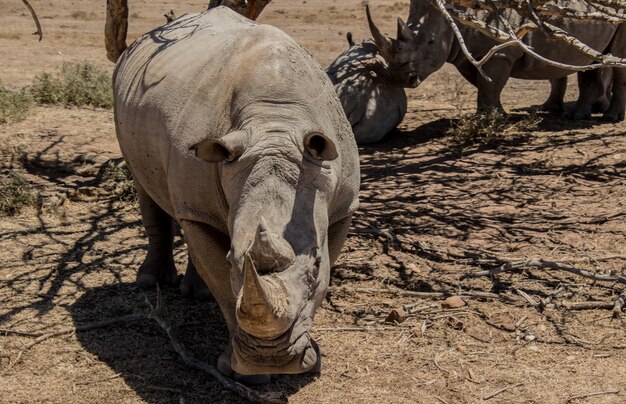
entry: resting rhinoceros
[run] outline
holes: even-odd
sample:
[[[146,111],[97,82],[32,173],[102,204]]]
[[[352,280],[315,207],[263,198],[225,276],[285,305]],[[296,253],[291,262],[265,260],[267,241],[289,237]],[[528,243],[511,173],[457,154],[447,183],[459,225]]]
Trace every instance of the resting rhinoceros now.
[[[349,36],[348,40],[350,47],[333,61],[326,70],[335,87],[337,94],[352,128],[357,144],[366,144],[378,142],[401,122],[406,114],[407,106],[407,99],[402,83],[397,83],[396,76],[388,68],[387,63],[383,60],[377,45],[371,40],[367,40],[355,45]],[[399,24],[398,36],[402,35]]]
[[[150,245],[139,278],[169,280],[175,276],[172,258],[172,218],[180,223],[194,265],[222,309],[230,334],[230,343],[218,362],[219,371],[244,375],[300,373],[315,369],[320,360],[319,351],[309,333],[315,312],[326,294],[331,265],[340,252],[356,206],[359,183],[358,153],[349,124],[326,73],[308,53],[283,32],[270,26],[257,24],[222,6],[200,14],[187,14],[138,38],[120,57],[114,74],[115,122],[120,148],[132,172]]]
[[[384,56],[392,65],[403,66],[398,72],[408,82],[416,76],[415,85],[442,67],[445,62],[453,63],[463,76],[478,88],[477,110],[495,108],[502,109],[500,94],[509,77],[524,79],[553,79],[553,95],[558,95],[560,79],[574,72],[550,66],[526,54],[519,47],[510,47],[500,50],[482,68],[493,81],[489,83],[464,56],[451,30],[441,14],[425,0],[411,0],[409,17],[407,21],[413,36],[403,44],[383,36],[370,20],[370,25],[374,39]],[[592,48],[621,57],[626,57],[626,24],[617,25],[604,21],[579,21],[564,19],[555,19],[551,23],[564,29]],[[589,58],[578,53],[560,41],[552,40],[539,31],[533,31],[524,36],[523,41],[544,57],[564,63],[578,65],[592,63]],[[585,116],[590,113],[592,105],[603,93],[601,73],[592,71],[581,76],[586,83],[581,86],[582,91],[573,111],[574,115]],[[604,114],[604,118],[611,121],[623,120],[626,101],[626,69],[615,68],[613,75],[613,93],[610,106]],[[497,43],[477,30],[464,26],[459,27],[468,48],[475,58],[480,58]],[[509,15],[510,20],[520,19],[518,15],[513,13]]]

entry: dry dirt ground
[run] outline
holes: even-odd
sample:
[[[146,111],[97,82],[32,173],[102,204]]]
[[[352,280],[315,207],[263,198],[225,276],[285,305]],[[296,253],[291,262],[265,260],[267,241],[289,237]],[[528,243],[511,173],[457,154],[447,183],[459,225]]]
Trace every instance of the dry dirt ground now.
[[[323,350],[323,371],[319,377],[279,377],[264,389],[285,392],[293,403],[326,402],[388,402],[455,403],[466,402],[609,403],[626,402],[626,330],[623,318],[614,318],[610,309],[568,310],[570,302],[602,302],[611,307],[625,285],[593,281],[560,271],[531,268],[486,278],[462,279],[463,274],[499,266],[491,257],[549,259],[604,273],[625,274],[626,192],[626,125],[595,120],[574,123],[546,116],[535,132],[508,138],[492,146],[454,147],[443,135],[448,127],[474,107],[474,90],[449,65],[409,94],[409,113],[400,128],[381,144],[361,148],[362,176],[361,205],[348,241],[332,273],[332,290],[319,312],[312,332]],[[104,161],[119,157],[110,111],[40,106],[23,122],[0,126],[2,175],[15,169],[37,186],[43,197],[40,207],[0,220],[0,402],[90,403],[95,402],[240,402],[239,398],[208,377],[182,364],[162,330],[148,319],[56,336],[33,345],[38,335],[135,313],[147,313],[144,295],[132,283],[146,250],[137,208],[102,187],[97,175]],[[103,47],[104,1],[32,1],[42,19],[45,40],[39,44],[29,34],[35,29],[19,0],[2,0],[0,22],[0,79],[5,86],[16,87],[29,83],[37,72],[52,71],[64,60],[90,60],[111,71]],[[345,31],[351,29],[359,40],[367,34],[361,1],[274,1],[260,19],[286,30],[326,65],[346,46]],[[186,302],[175,289],[164,290],[167,313],[183,342],[200,358],[212,363],[227,341],[227,332],[216,303]],[[203,9],[206,2],[131,1],[130,37],[163,23],[162,13],[172,8],[178,13]],[[540,104],[547,95],[547,83],[512,80],[502,99],[515,118],[525,116],[527,107]],[[388,32],[394,32],[394,17],[407,15],[408,1],[372,1],[374,14]],[[443,309],[442,298],[371,292],[372,288],[465,295],[466,307]],[[406,306],[408,319],[399,325],[383,323],[389,311]],[[181,274],[186,258],[181,240],[177,244],[177,260]],[[569,84],[568,101],[576,97],[575,85]]]

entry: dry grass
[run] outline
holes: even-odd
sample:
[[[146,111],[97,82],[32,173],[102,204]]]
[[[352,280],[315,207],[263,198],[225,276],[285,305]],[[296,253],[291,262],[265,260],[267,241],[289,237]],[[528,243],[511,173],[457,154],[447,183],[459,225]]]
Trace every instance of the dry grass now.
[[[540,116],[532,115],[517,121],[511,121],[507,117],[497,110],[492,110],[484,113],[470,114],[466,115],[458,120],[446,133],[452,143],[458,145],[483,144],[492,144],[507,138],[530,132],[536,129],[541,121]]]
[[[132,202],[137,200],[137,196],[135,188],[133,184],[133,178],[126,162],[121,159],[112,159],[105,162],[101,168],[101,186],[115,196],[120,200],[125,201]]]
[[[36,205],[39,198],[38,193],[34,190],[29,182],[25,178],[14,172],[9,171],[0,175],[0,216],[13,216],[21,212],[24,208]]]
[[[92,63],[84,61],[85,62],[67,62],[63,64],[59,72],[55,74],[45,73],[38,75],[30,89],[33,99],[41,104],[56,104],[76,106],[88,106],[106,108],[112,108],[113,102],[111,76]]]
[[[25,90],[11,90],[0,86],[0,125],[9,122],[16,122],[25,119],[33,103],[31,98]]]

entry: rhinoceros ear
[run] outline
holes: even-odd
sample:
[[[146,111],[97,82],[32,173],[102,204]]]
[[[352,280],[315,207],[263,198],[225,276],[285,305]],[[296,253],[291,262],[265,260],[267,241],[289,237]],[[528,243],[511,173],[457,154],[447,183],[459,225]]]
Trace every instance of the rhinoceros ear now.
[[[247,137],[247,133],[244,131],[235,131],[217,139],[206,139],[191,147],[191,149],[195,151],[195,156],[208,162],[216,163],[224,161],[232,161],[238,158],[243,153]]]
[[[407,25],[400,17],[398,17],[397,22],[397,40],[406,42],[411,40],[411,39],[414,35],[410,28]]]
[[[338,156],[337,148],[333,141],[321,133],[317,132],[314,132],[307,135],[304,140],[304,145],[309,154],[314,158],[318,160],[330,161],[336,159]]]

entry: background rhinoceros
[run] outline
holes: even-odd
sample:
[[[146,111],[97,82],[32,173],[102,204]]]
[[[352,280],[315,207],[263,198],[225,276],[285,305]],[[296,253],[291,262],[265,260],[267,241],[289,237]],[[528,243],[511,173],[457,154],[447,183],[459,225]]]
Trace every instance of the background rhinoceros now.
[[[402,83],[397,83],[394,75],[383,58],[377,46],[372,40],[367,40],[355,45],[349,38],[350,47],[333,61],[326,70],[335,87],[337,94],[352,128],[357,144],[366,144],[378,142],[401,122],[406,114],[407,106],[407,99]],[[398,35],[402,36],[399,25]]]
[[[575,72],[548,65],[523,52],[519,47],[509,47],[499,50],[483,67],[491,82],[482,77],[462,52],[442,14],[425,0],[412,0],[407,23],[413,36],[402,44],[382,35],[375,26],[372,30],[373,36],[382,53],[391,64],[404,67],[396,72],[408,81],[416,76],[415,85],[442,67],[445,62],[453,63],[462,75],[478,89],[477,110],[495,108],[502,109],[500,95],[509,77],[524,79],[552,79],[553,93],[549,101],[553,101],[562,86],[557,80]],[[626,56],[626,25],[597,20],[580,21],[561,18],[551,18],[551,23],[566,30],[591,48],[620,57]],[[548,59],[572,65],[583,65],[591,62],[590,58],[573,50],[562,42],[550,39],[541,31],[531,31],[523,37],[523,42]],[[584,118],[590,114],[592,107],[604,94],[605,87],[600,71],[589,71],[581,75],[580,96],[570,115]],[[626,101],[626,68],[615,68],[613,74],[613,88],[610,106],[604,113],[604,118],[611,121],[623,120]],[[462,25],[459,28],[469,50],[476,59],[484,56],[497,42],[475,29]],[[507,18],[520,27],[521,17],[513,11],[507,11]],[[572,0],[569,5],[574,7],[582,5]],[[499,27],[499,21],[489,21],[493,25]]]
[[[172,280],[175,274],[172,258],[172,218],[181,224],[194,266],[221,307],[230,333],[230,343],[217,364],[223,373],[249,374],[302,373],[315,368],[321,357],[309,333],[315,311],[324,298],[329,281],[330,266],[339,253],[347,233],[352,212],[356,209],[359,183],[358,153],[351,130],[327,76],[314,59],[282,31],[247,19],[226,8],[219,7],[203,13],[185,15],[140,37],[120,56],[114,76],[115,120],[120,147],[132,171],[139,198],[142,217],[149,239],[149,251],[138,278],[146,283]]]

